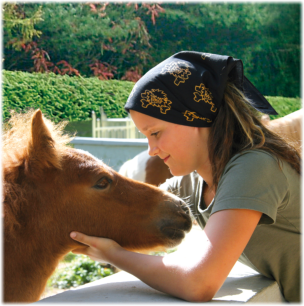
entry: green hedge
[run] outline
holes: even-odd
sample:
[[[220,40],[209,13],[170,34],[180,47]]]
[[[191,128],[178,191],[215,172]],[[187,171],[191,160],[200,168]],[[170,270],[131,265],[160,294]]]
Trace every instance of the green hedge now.
[[[123,107],[129,94],[134,86],[133,82],[113,80],[102,81],[97,78],[89,78],[64,76],[56,75],[52,73],[46,74],[21,72],[3,71],[3,110],[2,112],[3,120],[7,120],[10,115],[9,111],[13,109],[19,112],[25,111],[29,108],[40,108],[46,116],[56,122],[65,119],[71,122],[90,120],[92,109],[96,112],[97,116],[100,116],[100,105],[104,108],[106,115],[110,118],[126,117],[127,115]],[[301,98],[266,97],[280,115],[271,117],[271,119],[282,117],[301,108]]]
[[[92,110],[94,110],[99,117],[100,115],[100,105],[104,108],[106,115],[110,118],[126,117],[127,115],[123,107],[129,94],[134,86],[133,82],[113,80],[102,81],[97,78],[69,77],[68,75],[62,76],[51,73],[46,74],[21,72],[3,71],[3,107],[2,112],[3,120],[9,119],[10,114],[9,112],[12,108],[18,112],[25,111],[29,108],[40,108],[45,115],[56,122],[65,119],[71,122],[76,121],[82,121],[90,119]]]

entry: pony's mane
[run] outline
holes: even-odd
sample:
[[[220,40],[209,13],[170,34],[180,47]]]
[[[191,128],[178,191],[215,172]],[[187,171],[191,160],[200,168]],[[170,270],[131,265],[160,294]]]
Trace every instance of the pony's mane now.
[[[2,154],[7,155],[8,153],[11,157],[13,155],[20,158],[24,157],[27,153],[27,149],[32,136],[31,133],[31,119],[35,111],[36,110],[30,110],[29,112],[22,114],[11,111],[11,116],[10,120],[3,125],[2,130]],[[63,131],[68,122],[64,121],[56,124],[44,117],[44,122],[50,132],[55,144],[56,149],[59,150],[63,149],[66,145],[66,144],[70,142],[72,138],[71,136],[63,133]]]
[[[20,225],[18,219],[18,214],[22,211],[22,206],[27,203],[27,198],[25,194],[25,191],[17,181],[19,176],[20,167],[24,166],[29,154],[29,147],[32,137],[31,129],[32,117],[36,110],[30,110],[29,112],[22,114],[11,111],[11,117],[9,121],[3,124],[2,129],[2,154],[3,192],[2,197],[5,229],[11,232]],[[62,122],[55,124],[44,117],[44,122],[50,132],[51,136],[54,141],[54,148],[60,153],[67,149],[66,145],[72,140],[72,136],[65,134],[63,130],[67,123],[68,122]]]

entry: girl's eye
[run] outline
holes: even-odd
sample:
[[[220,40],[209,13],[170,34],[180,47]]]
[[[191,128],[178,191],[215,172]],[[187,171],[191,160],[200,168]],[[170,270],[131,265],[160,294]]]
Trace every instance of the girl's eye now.
[[[109,186],[112,181],[109,179],[105,177],[101,178],[103,179],[100,179],[94,187],[94,188],[101,189],[105,189]]]
[[[151,133],[151,136],[156,136],[160,133],[158,132],[153,132],[155,133]]]

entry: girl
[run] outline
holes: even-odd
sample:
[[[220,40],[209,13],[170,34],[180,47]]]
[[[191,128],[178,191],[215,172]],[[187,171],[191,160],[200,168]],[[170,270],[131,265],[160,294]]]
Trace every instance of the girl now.
[[[220,288],[237,260],[241,261],[264,275],[277,281],[284,296],[287,301],[300,302],[300,156],[294,147],[262,125],[255,110],[270,114],[277,114],[268,102],[244,76],[242,62],[232,57],[206,53],[185,51],[175,54],[146,73],[135,85],[125,106],[138,129],[148,138],[150,156],[158,155],[168,166],[174,177],[160,187],[178,193],[180,197],[188,199],[192,213],[203,230],[202,239],[186,253],[177,251],[164,257],[144,255],[127,251],[110,239],[87,236],[81,233],[72,232],[70,237],[88,246],[84,249],[80,248],[73,253],[81,253],[101,262],[108,262],[136,276],[147,284],[156,289],[189,301],[210,301]]]

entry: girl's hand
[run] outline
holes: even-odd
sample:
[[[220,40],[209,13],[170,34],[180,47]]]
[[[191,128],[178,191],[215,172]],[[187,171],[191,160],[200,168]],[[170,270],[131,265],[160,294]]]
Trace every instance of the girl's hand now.
[[[111,263],[111,253],[119,251],[117,250],[123,249],[119,244],[114,241],[110,239],[91,236],[86,235],[82,233],[76,232],[71,232],[70,237],[75,240],[87,246],[80,247],[71,251],[75,254],[83,254],[89,256],[93,260],[103,262]]]

